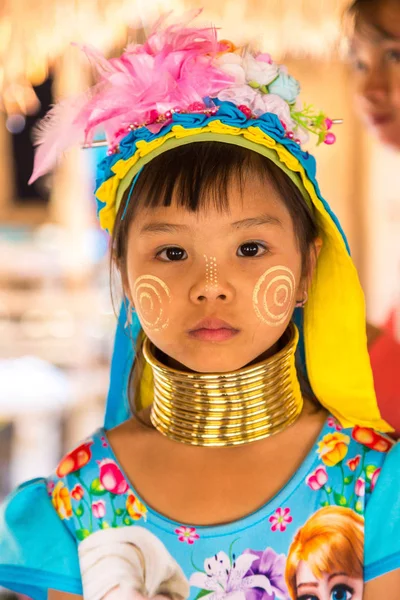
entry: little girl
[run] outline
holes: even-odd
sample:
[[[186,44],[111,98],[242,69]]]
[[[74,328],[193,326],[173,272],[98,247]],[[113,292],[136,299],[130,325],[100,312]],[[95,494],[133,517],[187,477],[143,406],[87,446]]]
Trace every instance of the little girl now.
[[[112,234],[112,258],[125,290],[128,333],[134,338],[140,324],[134,368],[129,379],[129,393],[137,411],[113,429],[99,429],[65,457],[51,477],[26,483],[9,498],[2,511],[0,547],[0,584],[38,599],[65,600],[74,593],[88,600],[141,598],[266,600],[315,599],[397,599],[400,574],[399,460],[397,447],[381,432],[390,431],[377,407],[366,344],[364,300],[340,224],[318,192],[314,160],[302,147],[311,132],[330,145],[335,139],[330,118],[300,105],[298,83],[266,54],[236,47],[230,42],[218,41],[214,28],[194,28],[188,23],[167,27],[161,21],[144,45],[129,46],[121,58],[108,61],[93,50],[84,48],[99,71],[99,83],[86,95],[56,109],[43,133],[33,178],[48,170],[62,149],[83,136],[88,144],[99,126],[106,132],[109,150],[98,171],[97,193],[100,223]],[[340,582],[329,587],[330,565],[315,573],[306,551],[292,559],[300,533],[321,511],[344,514],[356,527],[362,550],[362,566],[344,563]],[[321,539],[321,554],[329,555],[329,544],[343,533],[342,519],[330,519],[332,535]]]

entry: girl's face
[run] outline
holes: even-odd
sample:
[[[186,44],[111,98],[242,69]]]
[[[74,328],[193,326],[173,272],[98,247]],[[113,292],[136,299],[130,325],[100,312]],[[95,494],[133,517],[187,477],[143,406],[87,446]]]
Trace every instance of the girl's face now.
[[[363,119],[367,125],[379,138],[382,142],[396,148],[400,148],[400,6],[396,0],[384,0],[380,2],[375,2],[358,17],[356,30],[351,41],[351,61],[353,66],[356,103]]]
[[[241,196],[239,185],[232,182],[228,189],[229,211],[222,212],[210,205],[207,209],[194,213],[175,205],[141,210],[130,226],[127,249],[125,286],[127,294],[137,313],[143,329],[155,346],[161,350],[180,365],[197,372],[226,372],[238,369],[252,362],[277,342],[289,323],[296,301],[303,299],[305,287],[301,280],[302,260],[290,215],[273,186],[254,177],[248,179]]]
[[[296,578],[296,587],[297,591],[296,600],[362,600],[363,592],[363,583],[361,579],[351,577],[343,573],[324,574],[322,579],[317,579],[305,561],[300,561],[297,571]]]

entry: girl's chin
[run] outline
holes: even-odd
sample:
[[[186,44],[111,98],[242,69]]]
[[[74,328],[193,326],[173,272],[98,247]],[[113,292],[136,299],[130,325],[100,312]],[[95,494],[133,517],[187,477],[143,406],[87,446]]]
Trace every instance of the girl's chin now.
[[[214,360],[212,356],[208,356],[207,359],[201,360],[202,359],[185,360],[185,364],[177,363],[177,361],[173,361],[172,367],[181,370],[185,370],[203,374],[210,373],[228,373],[239,370],[248,365],[252,360],[233,358],[230,360],[225,356],[223,361],[221,361],[221,356],[216,356]]]

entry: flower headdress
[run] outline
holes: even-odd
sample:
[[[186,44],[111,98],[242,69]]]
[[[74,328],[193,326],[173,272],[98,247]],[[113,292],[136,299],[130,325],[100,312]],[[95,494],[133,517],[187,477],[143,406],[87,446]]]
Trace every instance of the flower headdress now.
[[[90,91],[78,98],[55,107],[41,128],[33,180],[50,168],[62,151],[76,141],[90,146],[98,129],[104,130],[109,148],[108,155],[98,166],[96,195],[99,202],[99,216],[102,227],[111,231],[125,191],[133,186],[141,169],[158,155],[180,145],[202,141],[215,141],[239,145],[264,156],[277,164],[298,187],[315,216],[323,243],[318,260],[317,270],[304,311],[303,339],[309,380],[317,398],[345,425],[358,424],[388,431],[392,429],[381,419],[376,400],[366,341],[364,298],[355,268],[350,258],[346,240],[338,221],[321,195],[315,177],[315,159],[301,147],[311,133],[316,133],[319,142],[333,143],[336,137],[331,133],[332,120],[308,107],[301,107],[298,97],[301,86],[287,72],[285,68],[274,63],[268,54],[256,53],[247,48],[237,48],[231,42],[219,41],[215,28],[190,28],[191,14],[185,23],[168,27],[163,19],[157,23],[145,44],[128,46],[120,58],[108,60],[91,48],[83,48],[98,72],[99,81]],[[125,362],[117,345],[115,352],[119,362]],[[120,393],[117,403],[124,402]]]
[[[172,121],[176,114],[194,114],[217,115],[221,101],[230,101],[251,121],[267,113],[276,115],[288,138],[299,144],[306,142],[310,133],[317,134],[319,143],[333,144],[335,135],[330,131],[333,121],[320,112],[316,112],[309,106],[302,107],[298,100],[300,85],[287,71],[286,67],[275,64],[269,54],[252,52],[248,47],[241,48],[226,40],[218,41],[216,29],[212,27],[197,28],[187,26],[200,11],[188,14],[186,22],[165,27],[166,17],[158,20],[145,44],[129,44],[122,56],[108,60],[96,49],[86,46],[81,46],[97,72],[98,82],[90,91],[72,100],[63,102],[53,108],[39,126],[36,138],[38,148],[31,182],[51,168],[61,152],[75,142],[90,146],[97,131],[102,129],[106,136],[110,154],[118,153],[120,143],[130,131],[144,128],[155,134]]]

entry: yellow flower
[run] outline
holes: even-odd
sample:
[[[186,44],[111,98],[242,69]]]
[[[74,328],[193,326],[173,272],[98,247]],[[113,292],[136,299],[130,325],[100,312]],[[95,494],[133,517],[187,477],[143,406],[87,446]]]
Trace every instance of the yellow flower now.
[[[323,462],[328,466],[334,466],[340,462],[346,455],[348,451],[348,445],[350,441],[349,436],[338,432],[326,434],[324,437],[318,444],[318,454]]]
[[[147,509],[145,505],[137,499],[133,493],[129,493],[126,504],[126,508],[130,517],[134,520],[138,520],[142,518],[146,519]]]
[[[53,505],[61,519],[66,520],[70,519],[72,515],[72,508],[70,496],[68,490],[62,481],[59,481],[55,487],[52,493],[52,501]]]

